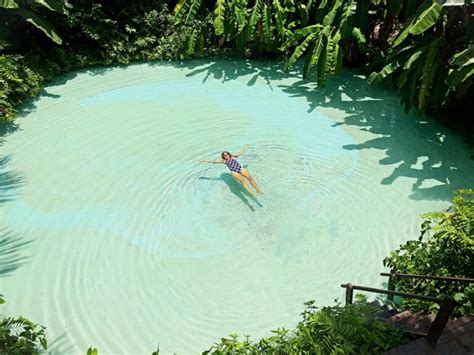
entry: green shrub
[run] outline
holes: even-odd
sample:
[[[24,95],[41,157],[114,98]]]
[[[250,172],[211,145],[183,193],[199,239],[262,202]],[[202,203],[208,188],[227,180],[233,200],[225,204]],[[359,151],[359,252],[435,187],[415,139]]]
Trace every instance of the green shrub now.
[[[241,341],[236,334],[231,334],[229,338],[223,338],[203,354],[337,354],[354,354],[381,353],[399,345],[409,340],[404,333],[380,319],[380,308],[376,305],[370,304],[364,299],[351,305],[326,307],[318,310],[313,301],[305,303],[307,308],[302,314],[303,320],[299,322],[296,328],[293,332],[281,328],[274,331],[272,336],[252,342],[247,335]]]
[[[36,324],[25,318],[21,317],[15,318],[9,317],[0,320],[0,354],[19,355],[39,354],[41,349],[46,350],[47,348],[47,341],[45,335],[45,327]],[[4,303],[4,299],[0,297],[0,304]]]
[[[474,190],[461,190],[456,192],[453,201],[453,205],[447,212],[429,213],[424,215],[425,220],[422,224],[421,236],[416,240],[412,240],[403,244],[382,262],[389,267],[400,273],[447,276],[468,277],[473,277],[474,271]],[[444,281],[400,279],[396,282],[397,288],[401,291],[438,297],[449,295],[460,301],[466,302],[464,306],[457,309],[458,314],[471,314],[474,301],[474,286],[469,287],[462,283],[448,283]],[[439,305],[427,304],[416,300],[402,299],[401,308],[414,310],[429,309],[436,311]]]

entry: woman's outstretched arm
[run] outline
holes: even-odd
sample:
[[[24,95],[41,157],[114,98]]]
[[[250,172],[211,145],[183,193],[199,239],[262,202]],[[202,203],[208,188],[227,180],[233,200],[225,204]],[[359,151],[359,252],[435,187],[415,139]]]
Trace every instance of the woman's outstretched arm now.
[[[231,154],[233,158],[234,157],[239,157],[241,155],[247,150],[248,146],[245,146],[245,147],[241,149],[238,153],[233,153]]]
[[[224,163],[224,161],[222,160],[202,160],[199,162],[204,163]]]

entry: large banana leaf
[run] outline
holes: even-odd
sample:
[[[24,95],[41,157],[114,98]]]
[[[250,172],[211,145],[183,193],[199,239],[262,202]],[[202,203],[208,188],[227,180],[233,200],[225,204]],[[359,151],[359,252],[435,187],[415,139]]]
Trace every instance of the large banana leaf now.
[[[474,64],[474,44],[470,44],[466,49],[461,52],[457,53],[450,59],[449,63],[450,65],[462,67],[463,66]]]
[[[318,35],[317,31],[316,33],[312,33],[308,35],[302,43],[295,48],[295,50],[291,56],[288,60],[285,66],[285,70],[287,71],[291,69],[299,58],[303,55],[306,50]]]
[[[216,35],[220,35],[224,34],[225,15],[226,9],[226,0],[217,0],[214,14],[215,14],[214,26],[215,32]]]
[[[449,87],[454,88],[467,81],[467,80],[471,80],[474,74],[474,64],[470,64],[462,67],[458,69],[452,69],[450,70],[447,78],[447,82],[449,86]]]
[[[314,43],[307,57],[303,70],[303,77],[304,79],[308,79],[311,71],[314,65],[317,63],[324,48],[325,43],[322,37],[324,36],[323,31],[319,31],[316,38]]]
[[[295,31],[293,35],[281,46],[280,50],[283,51],[287,50],[291,46],[296,43],[302,38],[312,33],[317,33],[324,27],[320,24],[315,24],[317,25],[312,25]]]
[[[263,10],[263,18],[262,20],[263,24],[263,28],[264,40],[265,48],[267,51],[271,50],[272,44],[272,35],[273,29],[271,11],[270,7],[265,4]]]
[[[333,5],[331,9],[326,15],[323,20],[323,26],[331,26],[338,11],[342,4],[342,1],[340,0],[335,0]]]
[[[404,29],[397,37],[393,43],[393,48],[399,45],[406,39],[408,35],[416,35],[420,34],[424,32],[436,24],[440,18],[442,10],[442,6],[435,0],[428,0],[432,4],[425,8],[426,6],[421,6],[417,13],[411,21],[406,25]]]
[[[344,39],[349,37],[351,33],[353,14],[352,6],[353,2],[353,0],[347,0],[343,8],[340,21],[339,30],[341,34],[341,38]]]
[[[285,13],[283,8],[281,4],[280,5],[280,0],[275,0],[273,1],[273,5],[275,16],[275,21],[277,30],[279,34],[283,36],[285,35],[284,22]]]
[[[9,9],[15,9],[19,7],[17,3],[13,0],[0,0],[0,7],[1,7]]]
[[[323,41],[323,50],[319,58],[317,66],[317,80],[318,86],[324,86],[326,82],[327,78],[327,71],[326,67],[327,63],[327,54],[328,48],[327,48],[329,33],[330,35],[330,31],[329,27],[325,27],[322,31],[323,35],[322,37]]]
[[[33,5],[39,5],[39,6],[48,8],[49,10],[64,14],[66,13],[64,6],[58,1],[54,0],[34,0]]]
[[[192,21],[195,17],[201,5],[202,0],[191,0],[191,2],[185,21],[186,24]]]
[[[29,22],[39,29],[47,36],[57,44],[62,44],[62,40],[56,32],[51,24],[38,15],[27,9],[24,8],[20,8],[16,10],[25,20]]]
[[[353,27],[352,32],[353,37],[355,38],[358,44],[359,48],[363,52],[367,51],[366,50],[366,39],[364,35],[361,30],[357,27]]]
[[[187,12],[190,6],[190,2],[193,0],[179,0],[176,4],[173,10],[174,14],[175,14],[174,17],[175,22],[177,22],[181,21],[181,20]]]
[[[423,67],[422,71],[422,75],[421,86],[418,93],[418,109],[424,110],[426,106],[426,100],[429,95],[431,89],[431,85],[437,71],[437,67],[438,67],[440,63],[439,50],[444,42],[444,38],[438,38],[429,44],[427,50],[426,58]]]
[[[254,39],[256,31],[256,27],[258,22],[258,20],[261,14],[261,1],[257,0],[252,10],[249,21],[247,27],[247,40],[251,41]]]

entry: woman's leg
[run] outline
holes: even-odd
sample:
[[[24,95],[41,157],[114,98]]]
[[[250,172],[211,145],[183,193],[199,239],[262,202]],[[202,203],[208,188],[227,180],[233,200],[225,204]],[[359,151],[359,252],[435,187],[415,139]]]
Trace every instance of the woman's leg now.
[[[243,185],[244,188],[249,192],[251,196],[255,197],[254,193],[251,191],[244,178],[243,178],[241,174],[234,172],[232,172],[232,176]]]
[[[246,169],[242,169],[241,172],[242,176],[244,176],[252,185],[256,190],[256,191],[260,193],[261,191],[257,184],[256,183],[250,175],[248,171]]]

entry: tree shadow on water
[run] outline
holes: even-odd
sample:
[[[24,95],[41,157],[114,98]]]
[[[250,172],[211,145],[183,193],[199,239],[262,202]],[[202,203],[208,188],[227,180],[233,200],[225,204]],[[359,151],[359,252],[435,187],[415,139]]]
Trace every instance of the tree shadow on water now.
[[[10,231],[5,228],[2,229],[0,229],[0,277],[10,276],[9,275],[16,270],[21,266],[26,263],[28,257],[21,255],[22,251],[32,242],[16,235]]]
[[[344,70],[341,74],[331,77],[325,88],[317,88],[314,82],[301,79],[301,70],[297,67],[291,73],[286,73],[282,70],[283,64],[275,61],[260,61],[230,58],[217,60],[201,59],[169,64],[176,67],[190,70],[187,76],[203,75],[203,84],[210,78],[224,82],[237,79],[243,76],[251,76],[246,85],[254,85],[258,78],[262,78],[272,90],[278,88],[290,96],[307,102],[307,113],[322,108],[336,109],[343,112],[343,118],[338,120],[333,126],[353,126],[366,133],[363,142],[341,146],[342,149],[351,150],[377,149],[383,152],[385,156],[378,161],[380,165],[394,167],[379,183],[383,185],[390,185],[401,179],[409,179],[411,186],[410,198],[414,200],[451,200],[454,191],[463,188],[474,188],[474,180],[469,181],[467,176],[474,176],[474,160],[469,159],[469,147],[462,143],[461,137],[447,128],[429,118],[417,116],[413,113],[405,114],[399,95],[395,91],[368,84],[365,77],[353,70]],[[292,78],[294,82],[285,84],[278,81],[287,78]]]
[[[349,71],[330,79],[326,88],[314,89],[311,84],[302,80],[290,85],[280,85],[282,89],[293,97],[305,98],[308,102],[310,112],[317,108],[334,108],[342,111],[347,115],[332,126],[354,126],[374,136],[361,143],[344,145],[342,149],[353,150],[375,149],[384,151],[385,157],[379,160],[379,165],[393,165],[393,171],[379,182],[383,185],[390,185],[399,179],[408,178],[412,182],[410,198],[416,200],[452,200],[454,190],[474,187],[474,179],[469,180],[467,176],[474,176],[474,161],[469,156],[469,147],[462,141],[461,137],[433,120],[425,117],[419,117],[412,113],[405,114],[398,96],[395,92],[368,84],[364,78]]]
[[[218,178],[203,177],[199,177],[199,180],[219,181],[223,181],[229,188],[231,192],[239,198],[250,210],[254,212],[255,208],[250,204],[249,199],[253,200],[259,207],[264,207],[257,199],[253,197],[246,191],[242,185],[233,178],[231,174],[227,173],[222,173],[220,177]]]
[[[6,166],[11,159],[11,155],[7,155],[5,156],[0,156],[0,204],[13,200],[15,196],[17,190],[24,185],[24,178],[18,173],[6,170]]]

